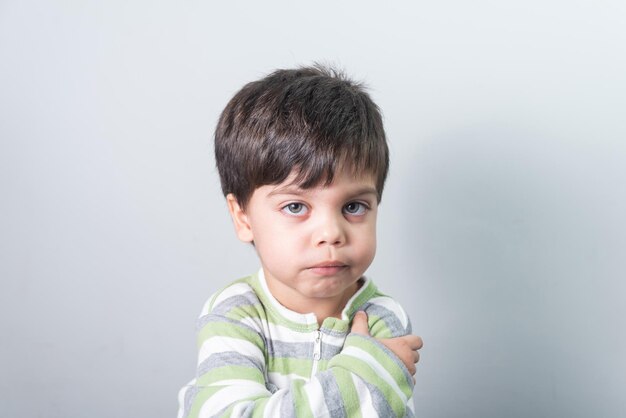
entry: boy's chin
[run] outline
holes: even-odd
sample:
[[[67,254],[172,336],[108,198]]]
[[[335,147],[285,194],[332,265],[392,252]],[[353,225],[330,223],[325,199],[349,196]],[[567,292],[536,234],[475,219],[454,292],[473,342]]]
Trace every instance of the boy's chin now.
[[[355,285],[357,280],[342,280],[330,277],[317,278],[317,283],[313,283],[305,289],[301,289],[300,293],[311,298],[320,298],[322,299],[339,297],[345,295],[346,292],[352,292],[359,286]]]

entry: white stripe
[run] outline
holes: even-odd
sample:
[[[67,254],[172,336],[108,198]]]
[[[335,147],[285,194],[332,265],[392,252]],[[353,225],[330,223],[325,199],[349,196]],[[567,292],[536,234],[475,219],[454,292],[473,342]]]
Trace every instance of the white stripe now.
[[[268,393],[266,389],[263,385],[246,385],[244,386],[229,386],[218,391],[205,401],[200,410],[199,417],[211,417],[218,411],[242,399],[252,397],[259,397],[268,396]],[[250,401],[242,401],[243,405],[250,403]]]
[[[324,391],[318,379],[313,379],[306,385],[305,391],[308,397],[309,401],[314,417],[327,417],[332,418],[327,408],[324,397]]]
[[[408,325],[408,316],[402,308],[397,302],[390,298],[385,296],[386,297],[378,297],[370,299],[369,302],[375,305],[383,307],[389,310],[394,313],[396,317],[400,320],[404,329],[406,329]]]
[[[312,409],[314,417],[331,417],[325,402],[323,388],[318,379],[312,379],[306,383],[307,385],[305,391]],[[282,375],[275,373],[269,373],[269,380],[282,390],[290,389],[290,383],[295,380],[306,381],[306,379],[296,375]],[[273,397],[277,397],[280,392],[276,392],[270,400],[271,406],[268,402],[268,407],[275,408],[277,407],[273,404],[279,404],[281,401],[274,401]],[[273,418],[275,417],[270,415],[266,418]],[[266,417],[268,413],[266,409]]]
[[[295,380],[299,380],[306,381],[303,377],[296,374],[283,374],[275,372],[268,372],[268,378],[269,382],[274,384],[280,389],[286,389],[290,387],[291,382]]]
[[[212,299],[218,294],[216,293],[214,293],[208,298],[204,304],[200,313],[199,317],[201,317],[207,314],[208,314],[210,306],[211,306]]]
[[[218,294],[213,303],[214,308],[227,299],[233,296],[241,295],[249,292],[253,292],[252,288],[246,283],[236,283],[226,288]]]
[[[262,334],[265,335],[263,331],[263,322],[266,322],[259,317],[255,317],[247,316],[246,317],[240,318],[239,321],[240,322],[245,325]]]
[[[262,319],[262,325],[264,329],[264,334],[274,341],[278,340],[279,341],[291,343],[309,343],[315,339],[316,331],[300,332],[296,332],[286,327],[268,322]]]
[[[245,411],[248,406],[249,403],[254,402],[252,401],[248,401],[248,402],[244,402],[240,403],[234,407],[230,415],[230,418],[240,418],[243,416],[243,412]]]
[[[204,341],[199,351],[198,358],[198,364],[199,364],[208,358],[212,354],[230,351],[235,351],[243,355],[255,358],[264,363],[265,360],[263,352],[254,344],[246,340],[222,336],[213,336]]]
[[[240,379],[225,379],[223,380],[219,380],[207,385],[208,386],[234,386],[238,385],[241,386],[259,386],[258,382],[254,380]]]
[[[404,403],[406,403],[407,399],[391,374],[372,356],[367,352],[357,347],[352,346],[343,348],[342,354],[351,356],[361,361],[366,361],[374,370],[397,394]]]
[[[196,379],[192,379],[187,385],[182,387],[178,393],[178,397],[179,407],[177,415],[177,418],[181,418],[183,417],[185,402],[186,393],[191,389],[192,389],[196,382]]]
[[[412,395],[411,398],[408,400],[407,405],[408,409],[410,409],[413,413],[414,417],[415,415],[415,407],[414,398]]]
[[[290,343],[310,343],[314,341],[317,335],[317,330],[301,332],[294,332],[294,330],[284,326],[268,322],[265,318],[245,318],[241,321],[249,326],[259,330],[268,340]],[[324,343],[333,345],[339,348],[343,346],[345,342],[345,337],[339,337],[327,334],[323,334],[323,339]],[[263,329],[259,329],[259,323],[261,328]]]
[[[358,397],[360,404],[361,411],[361,415],[365,417],[371,417],[373,418],[377,416],[369,390],[363,381],[356,374],[351,374],[352,378]]]
[[[317,330],[302,332],[295,332],[291,329],[282,325],[271,323],[261,317],[260,321],[263,329],[262,333],[267,337],[273,341],[278,341],[290,343],[309,343],[315,340],[317,334]],[[345,344],[345,337],[338,337],[333,335],[325,334],[323,336],[323,340],[325,344],[330,344],[340,348]],[[251,327],[253,323],[256,328],[258,328],[258,319],[252,323],[246,323]]]
[[[284,395],[288,392],[284,391],[278,391],[273,394],[269,399],[266,405],[264,412],[263,418],[276,418],[279,414],[282,404],[283,399],[284,401]]]

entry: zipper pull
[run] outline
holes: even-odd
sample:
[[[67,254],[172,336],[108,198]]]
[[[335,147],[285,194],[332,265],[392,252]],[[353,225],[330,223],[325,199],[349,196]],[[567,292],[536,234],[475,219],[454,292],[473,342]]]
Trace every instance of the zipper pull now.
[[[322,333],[318,329],[317,333],[314,346],[314,352],[313,359],[316,361],[320,360],[321,356],[321,343]]]

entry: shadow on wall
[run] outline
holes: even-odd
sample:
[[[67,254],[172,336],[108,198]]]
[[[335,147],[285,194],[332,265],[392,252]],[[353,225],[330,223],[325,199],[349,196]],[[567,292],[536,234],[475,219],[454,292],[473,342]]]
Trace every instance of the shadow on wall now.
[[[626,290],[615,274],[625,270],[619,248],[625,248],[623,223],[619,232],[614,229],[625,200],[611,204],[615,165],[596,145],[530,133],[517,129],[495,129],[491,127],[451,132],[416,142],[418,147],[403,178],[411,179],[403,217],[416,220],[408,226],[408,235],[414,238],[411,246],[402,246],[409,267],[418,274],[422,318],[419,332],[426,342],[417,391],[418,415],[433,417],[520,417],[535,416],[564,417],[615,416],[626,407],[618,388],[625,388],[626,364],[622,357],[626,343],[613,318],[626,313],[615,292]],[[442,396],[456,401],[444,404],[435,400]],[[591,354],[584,341],[594,341]],[[600,357],[594,362],[588,362],[590,354]]]

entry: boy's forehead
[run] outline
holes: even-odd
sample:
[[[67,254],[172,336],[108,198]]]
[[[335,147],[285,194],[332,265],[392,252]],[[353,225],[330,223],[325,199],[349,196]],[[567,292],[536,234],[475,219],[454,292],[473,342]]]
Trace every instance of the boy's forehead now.
[[[306,188],[302,187],[303,181],[299,181],[299,173],[295,168],[286,179],[280,183],[266,186],[268,189],[268,195],[287,194],[303,194],[310,193],[321,190],[333,188],[339,186],[347,192],[358,194],[365,194],[370,193],[377,196],[376,179],[373,173],[342,169],[333,174],[333,179],[329,184],[325,179],[321,179],[317,184]]]

